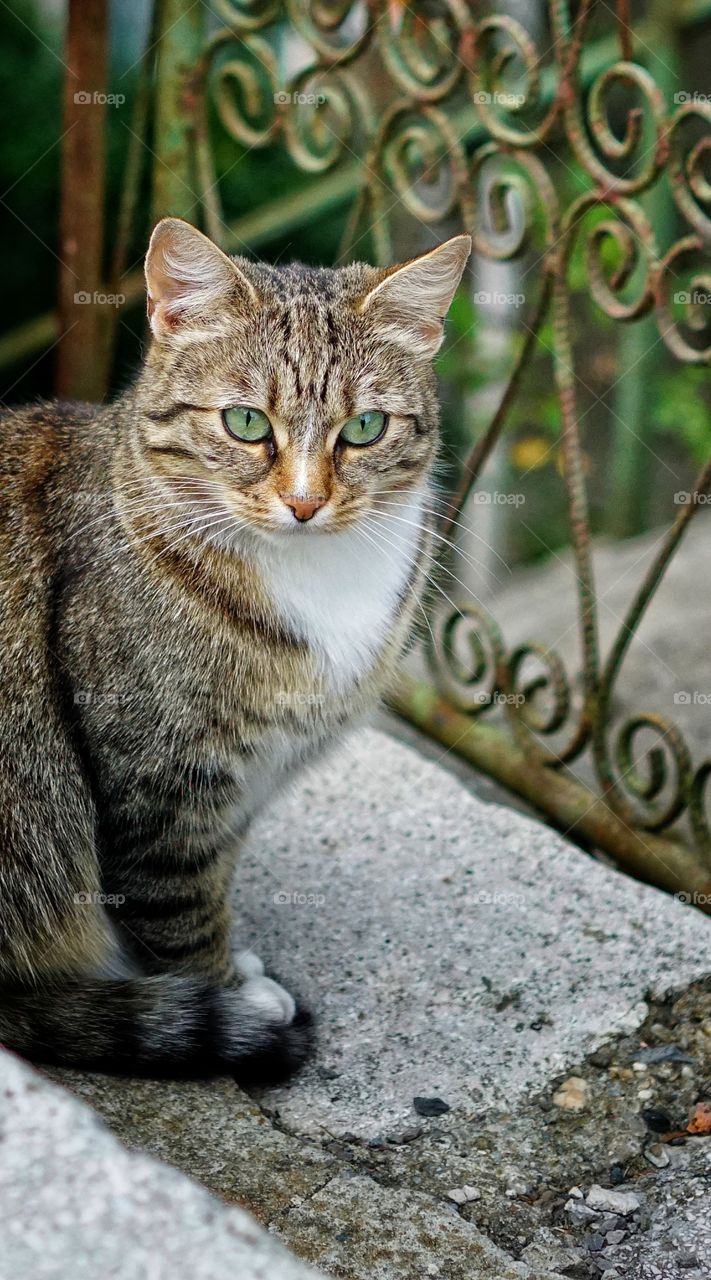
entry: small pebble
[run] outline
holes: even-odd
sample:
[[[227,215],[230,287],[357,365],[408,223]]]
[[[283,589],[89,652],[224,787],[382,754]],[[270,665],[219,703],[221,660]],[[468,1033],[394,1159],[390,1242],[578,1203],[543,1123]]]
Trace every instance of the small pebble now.
[[[571,1216],[580,1220],[589,1220],[597,1218],[597,1212],[587,1207],[581,1200],[569,1199],[564,1206],[566,1212],[568,1212]]]
[[[656,1064],[667,1062],[685,1063],[689,1063],[693,1060],[686,1054],[676,1044],[663,1044],[665,1045],[649,1047],[643,1050],[638,1054],[639,1058],[643,1063]]]
[[[586,1198],[586,1207],[598,1212],[612,1212],[624,1216],[628,1216],[640,1208],[640,1199],[632,1192],[624,1192],[602,1187],[596,1184],[589,1189]]]
[[[616,1245],[621,1243],[625,1238],[627,1233],[621,1229],[618,1229],[607,1232],[605,1239],[609,1245]]]
[[[634,1072],[629,1067],[615,1067],[613,1070],[615,1076],[620,1079],[627,1081],[634,1079]]]
[[[585,1243],[588,1250],[592,1252],[599,1252],[603,1247],[605,1243],[605,1238],[602,1234],[595,1232],[586,1238]]]
[[[649,1129],[655,1132],[662,1133],[671,1131],[673,1127],[671,1119],[667,1113],[661,1109],[657,1108],[644,1108],[641,1113],[642,1118]]]
[[[609,1066],[612,1060],[613,1054],[612,1046],[603,1046],[590,1056],[589,1061],[595,1067],[600,1068],[604,1068]]]
[[[449,1199],[456,1204],[460,1205],[479,1200],[482,1194],[475,1188],[469,1185],[464,1185],[463,1187],[451,1189],[446,1193]]]
[[[563,1083],[558,1091],[553,1096],[553,1103],[562,1109],[573,1111],[580,1111],[584,1109],[589,1097],[589,1087],[587,1081],[581,1077],[571,1076]]]
[[[645,1159],[656,1168],[665,1168],[670,1162],[670,1157],[663,1145],[658,1142],[647,1147],[644,1152]]]
[[[413,1098],[413,1106],[418,1115],[425,1117],[431,1117],[443,1115],[450,1110],[450,1106],[440,1098],[436,1097],[416,1097]]]
[[[646,1101],[650,1100],[653,1096],[653,1089],[649,1088],[643,1088],[638,1091],[637,1095],[640,1100]]]

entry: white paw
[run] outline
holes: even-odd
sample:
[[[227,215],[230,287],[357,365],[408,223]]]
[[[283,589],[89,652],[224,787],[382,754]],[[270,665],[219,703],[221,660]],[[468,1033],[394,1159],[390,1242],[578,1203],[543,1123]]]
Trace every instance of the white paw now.
[[[295,1015],[296,1007],[293,997],[282,987],[270,978],[260,975],[259,976],[247,977],[240,989],[240,995],[249,1005],[263,1013],[269,1018],[285,1024],[291,1023]]]
[[[264,974],[264,965],[261,959],[253,952],[249,950],[245,950],[238,955],[235,960],[235,967],[240,977],[247,979],[260,976]]]

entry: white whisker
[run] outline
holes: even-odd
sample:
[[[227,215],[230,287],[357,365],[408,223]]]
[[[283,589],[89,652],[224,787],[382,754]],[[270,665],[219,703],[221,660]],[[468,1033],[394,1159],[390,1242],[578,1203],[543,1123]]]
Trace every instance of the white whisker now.
[[[356,536],[364,537],[369,544],[378,550],[379,546],[384,549],[382,543],[379,544],[374,537],[367,533],[362,525],[355,529]],[[415,601],[421,612],[434,645],[435,639],[429,618],[421,600],[416,595]],[[392,557],[388,556],[392,564],[393,562]],[[388,555],[387,550],[384,554]]]
[[[512,572],[511,568],[496,549],[481,535],[474,530],[457,520],[453,522],[452,527],[460,529],[464,533],[476,539],[484,545],[499,561],[508,574]],[[477,569],[482,567],[474,561],[455,543],[436,530],[432,530],[433,534],[442,542],[449,546],[459,555]],[[423,505],[422,509],[424,513],[432,516],[437,519],[441,517],[442,513],[433,508]],[[399,507],[399,502],[380,502],[380,495],[376,494],[379,505]],[[499,578],[494,574],[498,583],[502,585]]]
[[[464,589],[468,596],[472,597],[482,608],[485,608],[484,603],[480,601],[472,587],[459,578],[447,565],[443,564],[433,552],[427,552],[435,564],[455,582]],[[391,515],[387,513],[379,513],[382,521],[396,520],[409,525],[409,524],[414,523]],[[436,533],[427,526],[418,526],[427,529],[427,532],[436,537]],[[390,529],[390,532],[396,535],[397,531]],[[473,561],[474,567],[478,567]]]
[[[451,598],[436,581],[432,575],[424,571],[425,580],[438,591],[450,605],[460,617],[464,617],[460,609]],[[374,536],[380,538],[383,543],[390,546],[396,551],[398,550],[397,545],[387,539],[380,529],[375,528],[371,523],[368,523],[368,529]],[[433,559],[432,555],[424,546],[421,550],[422,554],[428,555],[432,561]],[[397,531],[393,531],[397,537]]]

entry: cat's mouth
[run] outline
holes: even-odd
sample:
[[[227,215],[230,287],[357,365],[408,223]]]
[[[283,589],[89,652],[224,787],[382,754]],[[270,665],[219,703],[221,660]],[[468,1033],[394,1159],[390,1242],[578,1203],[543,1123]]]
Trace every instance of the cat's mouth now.
[[[308,540],[319,541],[323,539],[336,538],[340,535],[352,533],[367,524],[369,510],[368,506],[356,509],[350,508],[342,510],[329,504],[318,511],[309,520],[299,520],[292,517],[286,518],[279,516],[260,519],[247,526],[247,530],[272,545],[286,546],[300,544]]]

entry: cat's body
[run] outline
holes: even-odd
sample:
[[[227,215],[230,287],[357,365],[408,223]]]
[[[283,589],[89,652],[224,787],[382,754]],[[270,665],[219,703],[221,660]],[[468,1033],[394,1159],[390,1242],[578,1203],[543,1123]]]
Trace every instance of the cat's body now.
[[[231,1069],[264,1077],[299,1064],[307,1048],[308,1020],[252,956],[235,964],[231,944],[230,888],[239,845],[255,812],[375,702],[405,645],[428,561],[427,484],[435,447],[436,410],[428,361],[418,356],[419,379],[410,387],[411,361],[394,368],[397,343],[370,335],[354,314],[385,275],[364,268],[312,273],[237,267],[184,224],[172,222],[147,267],[155,344],[135,387],[109,408],[46,405],[7,416],[0,443],[0,1041],[40,1059],[128,1069]],[[393,415],[389,446],[341,445],[333,429],[372,402]],[[258,404],[268,434],[254,438],[217,428],[221,405]],[[384,503],[378,528],[364,517],[376,491]]]

